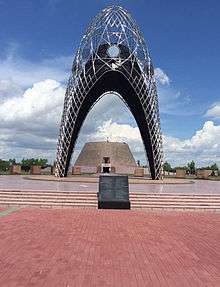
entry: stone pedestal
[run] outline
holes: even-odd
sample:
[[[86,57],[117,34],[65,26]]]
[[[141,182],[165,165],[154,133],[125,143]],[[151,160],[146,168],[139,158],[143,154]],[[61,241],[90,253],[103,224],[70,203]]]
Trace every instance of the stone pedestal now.
[[[80,175],[81,173],[81,167],[79,166],[73,166],[72,171],[72,175]]]
[[[21,166],[19,165],[14,165],[10,166],[10,174],[15,175],[20,175],[21,173]]]
[[[197,178],[202,179],[208,179],[208,177],[212,174],[212,170],[197,170]]]
[[[31,170],[30,170],[32,175],[40,175],[41,173],[41,166],[33,165],[32,167],[31,165]]]
[[[134,176],[140,177],[144,177],[144,168],[135,168],[134,172]]]
[[[128,180],[128,176],[108,175],[101,175],[99,178],[99,182],[98,203],[98,208],[101,209],[130,209],[129,192]]]
[[[185,178],[186,176],[186,170],[182,169],[177,169],[176,172],[176,178]]]

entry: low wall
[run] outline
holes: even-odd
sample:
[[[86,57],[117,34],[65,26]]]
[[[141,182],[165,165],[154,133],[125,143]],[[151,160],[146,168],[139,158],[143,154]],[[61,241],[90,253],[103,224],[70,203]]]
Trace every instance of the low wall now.
[[[135,168],[134,172],[134,176],[140,177],[144,177],[144,168],[138,167],[136,168]]]
[[[19,165],[14,165],[10,166],[10,174],[14,175],[18,175],[21,174],[21,166]]]
[[[80,175],[81,173],[81,167],[79,166],[73,166],[72,171],[72,175]]]
[[[196,175],[197,173],[197,178],[202,179],[208,179],[208,177],[212,174],[212,170],[197,170]]]
[[[150,175],[149,169],[147,168],[138,167],[124,166],[112,166],[112,172],[118,174],[129,174],[134,175],[136,169],[139,169],[144,170],[140,172],[144,174],[143,176],[148,175]],[[101,173],[101,167],[91,166],[73,166],[71,171],[68,173],[77,174],[86,174],[84,173],[92,174]],[[79,169],[80,167],[80,171],[79,173]],[[78,172],[77,170],[78,168]],[[75,173],[74,171],[75,169]],[[137,174],[136,176],[138,176]]]
[[[186,170],[181,169],[177,169],[176,172],[176,178],[185,178],[186,176]]]
[[[30,173],[33,175],[40,175],[41,173],[41,166],[34,165],[32,166],[31,167]]]

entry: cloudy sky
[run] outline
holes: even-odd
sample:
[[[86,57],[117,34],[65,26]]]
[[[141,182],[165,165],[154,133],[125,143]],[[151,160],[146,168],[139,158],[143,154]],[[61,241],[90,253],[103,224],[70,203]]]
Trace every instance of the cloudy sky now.
[[[203,0],[170,1],[154,0],[120,1],[32,0],[0,0],[0,146],[0,159],[15,158],[19,160],[24,157],[46,157],[52,162],[55,157],[56,144],[66,85],[74,56],[80,40],[91,18],[107,5],[112,3],[122,5],[131,13],[138,23],[144,35],[154,63],[158,86],[160,105],[161,120],[164,142],[165,159],[176,165],[183,165],[188,161],[194,159],[198,165],[207,165],[214,162],[220,163],[220,82],[219,78],[220,58],[220,19],[219,15],[220,7],[219,1],[210,0],[207,6],[207,1]],[[118,97],[114,95],[107,95],[101,99],[88,116],[81,131],[73,158],[75,159],[85,141],[105,140],[108,136],[111,141],[124,141],[128,142],[136,158],[145,163],[145,155],[138,128],[132,115]]]

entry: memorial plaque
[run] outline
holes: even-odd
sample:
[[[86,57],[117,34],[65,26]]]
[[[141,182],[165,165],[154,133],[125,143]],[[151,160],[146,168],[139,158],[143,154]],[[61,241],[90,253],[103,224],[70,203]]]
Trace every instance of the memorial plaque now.
[[[99,183],[98,204],[98,208],[101,209],[130,209],[129,192],[128,180],[128,176],[114,175],[101,175],[99,178]]]

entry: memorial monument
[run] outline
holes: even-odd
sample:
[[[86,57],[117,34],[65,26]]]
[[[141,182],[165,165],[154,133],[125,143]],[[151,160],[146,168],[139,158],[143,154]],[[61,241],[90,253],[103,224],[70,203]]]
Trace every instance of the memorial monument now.
[[[133,156],[127,143],[123,142],[114,142],[105,141],[101,142],[89,142],[85,144],[83,148],[75,162],[74,167],[76,172],[78,167],[82,173],[107,173],[130,174],[134,174],[134,172],[137,167],[137,165]]]
[[[56,166],[55,176],[60,177],[66,177],[74,147],[82,125],[88,113],[93,106],[101,97],[113,92],[119,96],[129,108],[135,119],[139,128],[144,145],[149,164],[152,179],[161,179],[163,171],[163,163],[162,140],[160,124],[158,101],[153,65],[143,37],[136,23],[125,9],[117,6],[110,6],[103,10],[93,19],[81,41],[81,43],[75,57],[72,68],[72,74],[69,80],[66,92],[57,149]]]

